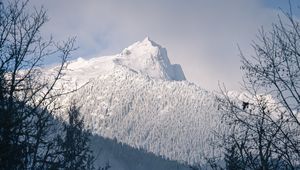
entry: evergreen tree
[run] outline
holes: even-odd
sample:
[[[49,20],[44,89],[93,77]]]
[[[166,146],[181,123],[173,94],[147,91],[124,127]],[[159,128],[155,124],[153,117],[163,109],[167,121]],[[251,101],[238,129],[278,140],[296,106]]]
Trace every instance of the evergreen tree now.
[[[72,103],[68,111],[68,121],[65,125],[64,123],[64,128],[65,136],[62,144],[63,152],[63,164],[65,169],[76,170],[76,169],[80,170],[85,169],[94,169],[93,165],[94,159],[92,152],[89,148],[89,143],[90,141],[89,136],[89,132],[83,130],[84,128],[84,123],[83,118],[80,114],[79,109],[75,104],[76,103]]]

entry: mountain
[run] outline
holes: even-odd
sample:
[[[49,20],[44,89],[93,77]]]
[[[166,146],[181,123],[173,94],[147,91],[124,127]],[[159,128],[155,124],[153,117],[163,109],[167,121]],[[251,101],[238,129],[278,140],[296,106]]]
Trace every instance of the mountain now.
[[[67,104],[74,100],[81,106],[81,111],[85,120],[85,127],[91,130],[94,134],[126,144],[134,148],[143,150],[168,159],[191,165],[204,163],[204,157],[212,154],[216,154],[221,151],[214,151],[210,144],[214,141],[213,132],[225,130],[220,126],[220,122],[217,103],[213,93],[205,90],[198,86],[187,81],[180,65],[176,64],[171,64],[165,48],[152,41],[147,37],[143,41],[135,43],[124,50],[119,54],[111,56],[98,57],[87,60],[81,58],[75,61],[70,62],[63,81],[58,84],[67,90],[71,90],[76,87],[80,87],[77,91],[61,98],[60,102]],[[51,72],[52,68],[47,71]],[[63,117],[65,115],[57,115]]]
[[[137,42],[125,49],[119,54],[111,56],[103,56],[94,58],[87,60],[80,58],[75,61],[71,61],[68,66],[69,72],[67,72],[67,76],[72,82],[76,82],[82,84],[86,83],[91,79],[103,75],[111,74],[113,72],[125,70],[138,74],[146,76],[153,79],[168,80],[174,80],[178,81],[182,80],[186,80],[185,76],[182,69],[180,65],[176,64],[171,64],[168,57],[166,49],[162,47],[146,37],[143,41]],[[84,77],[82,76],[84,73]]]

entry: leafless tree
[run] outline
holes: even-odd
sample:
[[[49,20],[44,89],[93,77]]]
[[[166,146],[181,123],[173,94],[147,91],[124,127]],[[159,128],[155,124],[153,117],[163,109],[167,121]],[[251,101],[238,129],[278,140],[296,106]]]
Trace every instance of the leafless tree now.
[[[54,139],[55,124],[50,113],[56,110],[59,106],[56,100],[61,93],[55,86],[62,76],[66,65],[67,58],[74,49],[74,38],[60,44],[55,42],[50,38],[47,40],[41,36],[41,28],[48,20],[45,9],[44,8],[31,10],[32,12],[28,14],[28,0],[3,0],[0,5],[0,98],[0,167],[4,169],[45,169],[57,166],[57,161],[60,153],[56,150],[57,144]],[[43,76],[41,67],[46,57],[60,57],[61,61],[52,76]]]
[[[245,55],[241,52],[242,64],[241,68],[244,73],[244,81],[243,85],[245,93],[244,97],[228,92],[226,88],[222,88],[222,95],[218,97],[220,104],[220,110],[224,113],[223,120],[226,125],[230,129],[222,139],[224,145],[228,148],[234,149],[234,156],[243,169],[300,169],[300,122],[299,118],[300,104],[300,23],[293,17],[292,9],[283,15],[279,16],[278,23],[274,23],[271,31],[267,32],[262,29],[259,32],[257,41],[253,42],[252,46],[256,54],[250,57]],[[233,161],[226,161],[227,165]]]

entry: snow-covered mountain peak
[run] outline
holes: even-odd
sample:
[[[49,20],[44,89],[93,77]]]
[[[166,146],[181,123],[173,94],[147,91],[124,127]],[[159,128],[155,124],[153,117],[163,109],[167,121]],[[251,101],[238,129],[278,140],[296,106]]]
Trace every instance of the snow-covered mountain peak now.
[[[143,41],[139,41],[131,45],[123,50],[121,54],[126,54],[126,51],[128,56],[128,51],[132,50],[133,51],[138,52],[142,52],[139,54],[148,53],[154,55],[159,55],[157,54],[166,52],[166,49],[162,47],[162,46],[157,43],[153,41],[148,37],[145,37]],[[141,57],[146,57],[143,55],[138,55]]]
[[[84,84],[90,80],[96,78],[100,76],[105,76],[111,74],[118,74],[126,72],[130,72],[136,74],[138,74],[155,79],[165,80],[170,81],[174,80],[176,81],[185,80],[185,76],[182,70],[180,65],[176,64],[171,64],[167,54],[167,50],[159,45],[153,41],[147,36],[143,41],[139,41],[124,49],[120,54],[109,56],[105,56],[97,57],[89,59],[78,58],[78,59],[70,62],[68,66],[68,74],[72,82],[76,82],[80,85]]]
[[[161,45],[157,44],[157,43],[150,39],[150,37],[146,36],[148,37],[144,37],[146,38],[142,41],[143,44],[147,44],[153,46],[159,47],[162,48]]]
[[[185,80],[185,76],[180,65],[176,64],[171,64],[167,52],[167,50],[153,41],[147,36],[143,41],[139,41],[128,47],[123,50],[118,61],[121,65],[125,66],[139,73],[144,74],[148,76],[156,79],[171,80]]]

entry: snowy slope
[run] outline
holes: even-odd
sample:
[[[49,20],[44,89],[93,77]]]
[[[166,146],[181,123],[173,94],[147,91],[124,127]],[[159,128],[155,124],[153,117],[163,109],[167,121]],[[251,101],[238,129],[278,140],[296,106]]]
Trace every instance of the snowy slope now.
[[[84,86],[74,93],[60,99],[64,103],[68,104],[72,100],[76,100],[81,107],[81,111],[85,118],[86,122],[86,128],[91,129],[93,133],[111,139],[115,139],[119,142],[125,143],[135,148],[143,149],[166,158],[184,163],[193,164],[204,162],[204,156],[214,153],[209,143],[214,140],[212,132],[221,130],[217,107],[214,94],[203,89],[185,80],[185,77],[180,65],[172,65],[168,58],[166,49],[147,38],[141,42],[138,42],[125,49],[118,55],[94,58],[89,60],[79,59],[70,63],[65,77],[65,81],[60,82],[65,88],[70,90],[76,86]]]
[[[180,65],[176,64],[171,64],[167,55],[166,49],[157,44],[146,37],[143,41],[137,42],[125,49],[119,54],[111,56],[103,56],[94,58],[87,60],[80,58],[75,61],[71,61],[68,66],[67,78],[72,82],[76,82],[79,86],[87,82],[92,78],[95,78],[102,75],[106,75],[110,73],[114,72],[118,70],[126,70],[137,74],[141,74],[147,76],[154,79],[169,80],[186,80],[185,76],[182,69]]]

